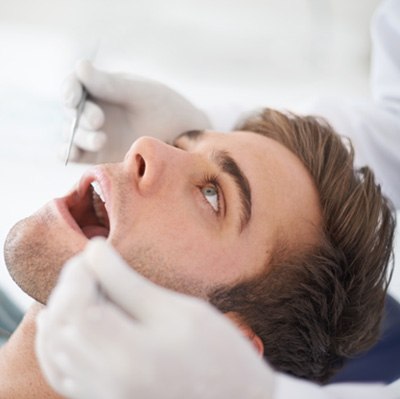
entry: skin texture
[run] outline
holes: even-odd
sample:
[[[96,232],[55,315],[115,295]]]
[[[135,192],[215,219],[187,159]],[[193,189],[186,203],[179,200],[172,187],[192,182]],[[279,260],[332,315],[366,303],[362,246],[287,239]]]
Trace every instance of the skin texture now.
[[[184,293],[207,298],[207,294],[219,286],[229,286],[260,273],[266,266],[271,255],[282,243],[294,247],[313,243],[316,239],[315,232],[321,218],[316,189],[306,169],[293,153],[275,141],[250,132],[233,132],[228,135],[216,132],[207,132],[203,134],[180,136],[173,147],[153,138],[144,137],[134,142],[123,162],[98,166],[84,176],[83,181],[97,179],[103,188],[110,224],[109,240],[131,266],[156,283]],[[59,209],[77,200],[82,189],[68,194],[65,198],[50,202],[33,215],[18,223],[9,234],[5,247],[6,262],[13,278],[30,295],[44,303],[55,284],[61,267],[66,260],[83,249],[88,239],[79,229],[73,229]],[[244,227],[241,195],[234,178],[216,163],[216,153],[223,151],[234,159],[248,183],[251,194],[251,215],[248,222]],[[215,177],[218,181],[218,206],[216,202]],[[205,181],[206,176],[212,176],[212,183]],[[211,197],[206,190],[211,188]]]

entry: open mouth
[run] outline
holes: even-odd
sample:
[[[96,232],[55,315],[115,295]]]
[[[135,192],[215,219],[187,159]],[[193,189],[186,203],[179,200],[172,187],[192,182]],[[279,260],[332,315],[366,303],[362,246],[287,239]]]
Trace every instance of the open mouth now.
[[[108,213],[105,204],[105,200],[100,186],[97,181],[92,181],[85,191],[84,195],[80,196],[79,200],[69,206],[69,210],[71,215],[85,236],[89,239],[97,236],[108,237],[110,232],[110,225]]]

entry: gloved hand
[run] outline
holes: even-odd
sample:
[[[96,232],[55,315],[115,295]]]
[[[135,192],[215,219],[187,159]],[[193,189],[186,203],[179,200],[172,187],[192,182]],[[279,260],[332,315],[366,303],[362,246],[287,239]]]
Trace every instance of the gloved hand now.
[[[79,399],[102,398],[174,399],[178,398],[201,399],[231,399],[272,398],[274,383],[273,371],[261,360],[250,344],[228,320],[205,302],[167,290],[152,283],[133,271],[104,240],[96,238],[92,240],[81,254],[67,263],[63,270],[58,284],[51,296],[47,308],[38,316],[37,325],[36,352],[44,375],[55,390],[66,397]]]
[[[210,127],[210,123],[204,113],[195,107],[187,100],[179,94],[161,83],[133,75],[110,73],[96,69],[89,61],[80,61],[75,68],[75,72],[66,79],[63,86],[63,97],[65,106],[75,112],[82,95],[82,84],[86,89],[89,95],[75,137],[70,160],[77,162],[99,163],[115,161],[120,161],[134,140],[143,135],[150,135],[165,141],[171,140],[183,131],[198,129],[205,129]],[[68,125],[65,132],[68,140],[70,133],[70,126]],[[66,144],[61,156],[65,156],[68,145]]]

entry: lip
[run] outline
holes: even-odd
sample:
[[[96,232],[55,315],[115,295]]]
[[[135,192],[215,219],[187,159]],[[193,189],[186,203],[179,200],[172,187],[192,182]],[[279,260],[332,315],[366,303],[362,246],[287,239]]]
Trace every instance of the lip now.
[[[82,197],[87,191],[89,186],[93,181],[97,181],[103,193],[105,201],[105,205],[110,219],[110,211],[112,208],[111,189],[111,185],[110,180],[105,172],[102,167],[98,166],[85,172],[81,178],[78,184],[77,191],[77,196]]]
[[[108,177],[101,167],[97,166],[85,172],[76,186],[65,196],[54,200],[55,207],[57,208],[59,214],[69,227],[87,240],[87,238],[78,224],[72,215],[70,209],[82,199],[89,189],[90,184],[94,181],[98,182],[104,195],[105,205],[107,211],[110,224],[110,231],[112,226],[110,213],[111,205],[111,184]]]
[[[80,228],[75,220],[72,216],[69,210],[68,205],[70,202],[78,199],[76,192],[72,192],[69,196],[61,198],[54,199],[54,203],[58,211],[58,212],[66,223],[71,228],[81,236],[87,239]]]

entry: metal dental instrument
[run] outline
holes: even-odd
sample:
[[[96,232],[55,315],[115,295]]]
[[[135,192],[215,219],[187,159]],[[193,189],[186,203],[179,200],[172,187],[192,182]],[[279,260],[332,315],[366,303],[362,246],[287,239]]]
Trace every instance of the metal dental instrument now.
[[[77,108],[75,117],[72,124],[69,143],[68,149],[65,161],[65,166],[67,166],[69,160],[70,154],[72,148],[73,142],[79,123],[86,101],[88,94],[87,90],[83,86],[82,89],[82,95]]]
[[[65,166],[67,166],[69,159],[73,143],[74,138],[79,125],[80,119],[82,115],[84,108],[88,95],[86,88],[82,85],[82,94],[79,102],[77,108],[75,117],[72,124],[68,148],[66,157],[65,162]],[[95,46],[92,55],[88,58],[93,62],[97,55],[100,45],[100,40],[98,40]]]

